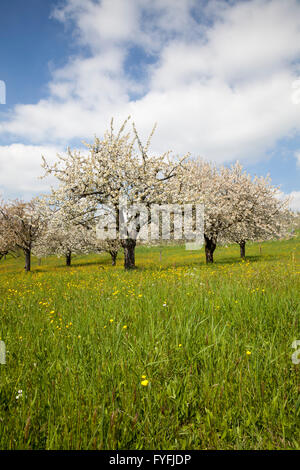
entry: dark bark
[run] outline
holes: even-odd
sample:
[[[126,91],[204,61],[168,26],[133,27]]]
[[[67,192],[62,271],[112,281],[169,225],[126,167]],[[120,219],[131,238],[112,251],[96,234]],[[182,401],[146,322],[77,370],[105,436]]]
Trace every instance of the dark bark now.
[[[205,247],[206,261],[207,265],[209,263],[213,263],[213,255],[216,248],[216,243],[214,239],[206,236],[204,236],[205,240]]]
[[[108,253],[110,253],[112,260],[112,266],[115,266],[116,265],[116,261],[118,253],[118,251],[111,251]]]
[[[122,245],[124,250],[124,268],[127,270],[136,268],[135,267],[135,252],[136,240],[128,238],[122,241]]]
[[[71,252],[68,252],[66,255],[66,266],[71,266]]]
[[[1,252],[0,255],[0,261],[3,257],[4,260],[6,260],[6,255],[9,253],[7,252]]]
[[[242,241],[239,243],[240,247],[240,255],[243,260],[245,257],[245,248],[246,242],[244,241]]]
[[[25,267],[24,267],[26,272],[29,272],[31,269],[31,250],[29,249],[24,249],[25,259]]]

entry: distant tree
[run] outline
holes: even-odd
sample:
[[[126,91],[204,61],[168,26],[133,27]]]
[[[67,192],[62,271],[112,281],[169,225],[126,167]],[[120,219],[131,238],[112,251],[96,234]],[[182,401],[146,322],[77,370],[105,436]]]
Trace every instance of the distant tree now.
[[[240,213],[237,209],[237,201],[234,197],[233,185],[234,175],[234,171],[223,166],[219,167],[211,163],[206,162],[199,160],[194,161],[189,161],[186,169],[187,173],[185,183],[185,191],[189,196],[190,199],[196,201],[201,199],[204,205],[204,238],[206,262],[213,263],[214,259],[214,252],[216,248],[218,240],[226,230],[237,225],[241,217]]]
[[[97,238],[95,212],[90,205],[89,209],[81,200],[75,204],[68,206],[64,204],[59,206],[54,198],[48,194],[43,197],[44,207],[44,216],[47,221],[43,232],[35,245],[33,252],[39,258],[51,255],[55,255],[59,257],[64,256],[66,260],[66,265],[71,267],[72,255],[77,254],[84,254],[100,252],[107,252],[111,255],[112,261],[112,265],[115,265],[118,252],[121,246],[119,240],[102,240]]]
[[[103,252],[109,253],[111,257],[112,266],[115,266],[119,250],[121,249],[121,243],[118,239],[114,240],[98,240],[96,239],[94,243],[94,251]]]
[[[71,266],[72,255],[82,253],[87,254],[92,250],[92,246],[90,240],[89,230],[84,227],[68,223],[69,224],[61,224],[57,219],[51,221],[42,235],[39,239],[34,248],[33,253],[39,258],[51,255],[56,255],[59,257],[64,256],[66,261],[66,266]]]
[[[253,178],[243,170],[241,165],[237,162],[230,167],[220,166],[198,160],[189,162],[187,168],[187,175],[185,183],[185,191],[189,193],[191,199],[196,200],[202,198],[204,205],[204,235],[206,262],[212,264],[214,252],[218,243],[235,242],[239,244],[241,256],[245,257],[246,241],[276,238],[287,234],[291,223],[291,214],[287,209],[288,201],[280,199],[278,188],[272,186],[269,178]]]
[[[1,226],[2,239],[4,239],[9,251],[17,248],[23,250],[25,257],[25,271],[28,272],[31,268],[31,256],[32,250],[41,235],[45,225],[45,221],[39,198],[36,198],[29,202],[24,202],[19,200],[15,200],[0,206]]]
[[[230,168],[234,176],[232,183],[232,197],[234,200],[234,209],[237,213],[238,217],[236,223],[227,227],[220,235],[220,240],[237,243],[240,247],[240,256],[245,259],[245,249],[247,241],[258,241],[276,239],[285,237],[291,234],[294,217],[292,213],[288,210],[289,199],[280,197],[279,187],[272,186],[270,177],[256,177],[252,178],[242,167],[238,162]]]
[[[9,253],[9,251],[13,249],[12,243],[8,235],[6,228],[6,221],[3,215],[5,211],[5,205],[4,201],[0,200],[0,260],[4,257]]]

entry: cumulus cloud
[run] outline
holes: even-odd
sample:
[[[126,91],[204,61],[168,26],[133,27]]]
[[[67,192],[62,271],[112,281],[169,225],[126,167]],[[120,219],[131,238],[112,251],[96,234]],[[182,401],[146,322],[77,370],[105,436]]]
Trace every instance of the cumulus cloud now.
[[[21,194],[30,196],[33,193],[37,193],[45,191],[51,183],[55,183],[53,179],[41,180],[39,177],[44,173],[41,167],[42,159],[42,155],[47,155],[47,161],[52,162],[55,160],[57,152],[62,150],[51,146],[38,146],[19,144],[14,144],[6,146],[0,146],[0,186],[4,195],[17,194]]]
[[[279,190],[276,195],[277,198],[282,201],[288,199],[289,202],[288,207],[291,210],[296,212],[299,211],[300,213],[300,191],[293,191],[289,193],[283,193],[285,192]]]
[[[299,211],[300,213],[300,191],[294,191],[289,194],[289,195],[291,199],[290,206],[290,208],[294,211]]]
[[[60,21],[72,32],[75,39],[88,50],[88,54],[72,57],[64,67],[54,71],[49,87],[49,97],[35,104],[16,106],[7,120],[0,122],[0,135],[28,139],[37,149],[41,146],[64,146],[77,139],[90,139],[95,134],[102,134],[113,115],[119,122],[130,114],[142,135],[146,136],[156,121],[158,126],[153,142],[154,151],[160,152],[170,148],[176,153],[189,153],[219,162],[228,162],[237,159],[251,163],[264,157],[267,151],[273,148],[281,138],[300,134],[300,107],[293,98],[293,84],[300,75],[300,3],[296,0],[253,0],[238,2],[183,0],[134,0],[126,2],[122,0],[67,0],[53,11],[53,19]],[[137,60],[136,49],[142,50],[133,70],[140,69],[138,74],[131,72],[130,60]]]

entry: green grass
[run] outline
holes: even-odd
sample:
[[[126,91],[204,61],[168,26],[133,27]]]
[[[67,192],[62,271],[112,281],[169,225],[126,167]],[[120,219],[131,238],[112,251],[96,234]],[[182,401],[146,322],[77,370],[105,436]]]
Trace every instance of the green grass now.
[[[299,322],[299,243],[298,239],[265,243],[248,245],[246,262],[240,262],[238,246],[217,248],[215,265],[205,266],[203,252],[186,252],[183,247],[163,247],[161,264],[159,247],[137,249],[137,270],[124,273],[121,255],[116,267],[111,267],[107,255],[75,257],[71,268],[64,267],[63,260],[52,257],[42,261],[41,267],[34,259],[32,272],[26,275],[23,271],[24,259],[9,259],[0,262],[0,337],[7,347],[7,364],[0,366],[0,449],[300,449],[299,365],[292,363],[292,341],[300,339]],[[149,385],[141,385],[144,374]],[[21,388],[22,396],[15,398]]]

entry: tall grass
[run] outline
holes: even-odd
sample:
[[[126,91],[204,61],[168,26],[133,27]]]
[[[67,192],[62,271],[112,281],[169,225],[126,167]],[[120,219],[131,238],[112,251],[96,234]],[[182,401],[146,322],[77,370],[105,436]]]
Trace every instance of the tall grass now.
[[[299,239],[277,242],[249,245],[247,261],[240,261],[238,246],[217,249],[215,265],[205,266],[203,252],[186,252],[183,247],[163,247],[161,261],[158,247],[137,249],[137,270],[124,273],[121,258],[116,267],[111,267],[107,256],[76,257],[72,268],[65,268],[62,260],[47,258],[40,267],[35,259],[32,273],[23,274],[23,260],[8,259],[0,264],[0,337],[7,347],[7,364],[0,366],[0,449],[300,449],[299,428],[299,366],[292,362],[292,341],[300,339],[299,322],[299,243]]]

